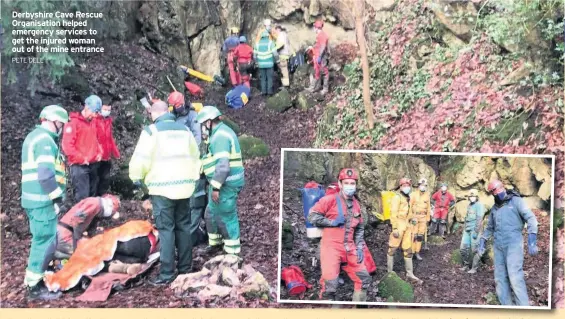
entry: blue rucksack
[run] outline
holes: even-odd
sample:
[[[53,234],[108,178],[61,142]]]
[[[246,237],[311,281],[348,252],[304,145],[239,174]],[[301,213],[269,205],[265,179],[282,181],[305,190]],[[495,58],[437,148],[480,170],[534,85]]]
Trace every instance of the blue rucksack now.
[[[228,106],[232,108],[237,109],[241,108],[248,103],[250,95],[250,88],[243,84],[235,87],[226,94],[225,101]]]
[[[302,194],[303,208],[304,217],[307,230],[307,238],[317,238],[321,237],[321,232],[318,228],[311,224],[308,220],[309,211],[321,198],[325,196],[325,190],[322,186],[315,182],[309,182],[302,188],[300,190]]]

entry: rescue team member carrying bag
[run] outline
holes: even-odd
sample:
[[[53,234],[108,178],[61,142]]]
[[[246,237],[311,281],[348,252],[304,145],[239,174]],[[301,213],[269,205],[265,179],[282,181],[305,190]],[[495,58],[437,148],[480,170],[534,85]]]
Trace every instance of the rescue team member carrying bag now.
[[[250,94],[250,88],[247,86],[242,84],[235,87],[226,94],[225,99],[225,103],[230,107],[236,109],[240,109],[248,103]]]

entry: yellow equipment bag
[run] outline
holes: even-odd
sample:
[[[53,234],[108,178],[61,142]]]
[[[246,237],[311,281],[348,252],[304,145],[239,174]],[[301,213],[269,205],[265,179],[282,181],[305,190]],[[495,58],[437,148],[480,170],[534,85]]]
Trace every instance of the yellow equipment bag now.
[[[380,213],[376,212],[375,215],[379,220],[384,222],[385,221],[390,219],[391,209],[391,202],[392,198],[396,195],[395,192],[389,191],[383,191],[381,192],[382,202],[382,213]]]
[[[201,111],[200,110],[203,108],[203,104],[201,103],[191,103],[192,106],[197,113]]]

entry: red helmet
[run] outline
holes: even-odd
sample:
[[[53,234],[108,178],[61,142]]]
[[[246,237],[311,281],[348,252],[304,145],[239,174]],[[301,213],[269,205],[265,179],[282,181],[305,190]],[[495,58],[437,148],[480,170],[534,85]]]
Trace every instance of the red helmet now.
[[[411,179],[407,178],[401,178],[399,181],[399,187],[404,186],[402,185],[407,185],[411,186],[412,184],[412,183]]]
[[[345,168],[341,170],[338,176],[338,180],[340,181],[346,179],[351,179],[358,180],[358,175],[357,171],[351,168]]]
[[[101,197],[103,198],[108,198],[112,200],[113,206],[113,211],[114,213],[118,211],[120,207],[121,203],[120,204],[120,200],[117,196],[110,194],[106,194]]]
[[[487,187],[487,191],[491,194],[495,195],[505,190],[504,185],[498,180],[494,180],[490,182]]]
[[[315,21],[313,25],[314,27],[319,29],[323,28],[324,24],[325,23],[321,20],[316,20],[318,21]]]
[[[179,106],[184,106],[185,101],[184,94],[180,92],[176,91],[174,92],[173,92],[169,95],[168,100],[169,105],[171,105],[176,108],[181,107]]]

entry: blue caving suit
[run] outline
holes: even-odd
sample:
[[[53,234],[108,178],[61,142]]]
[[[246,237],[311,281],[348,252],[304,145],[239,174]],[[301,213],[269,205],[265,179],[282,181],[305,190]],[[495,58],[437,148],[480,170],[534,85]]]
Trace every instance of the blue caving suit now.
[[[485,209],[484,205],[478,201],[474,202],[475,203],[470,203],[467,209],[467,213],[465,219],[465,224],[462,238],[460,246],[460,250],[462,255],[463,263],[464,266],[468,266],[472,263],[473,257],[472,252],[476,250],[479,240],[479,235],[481,231],[483,216],[484,218]],[[475,238],[472,238],[474,234]]]

